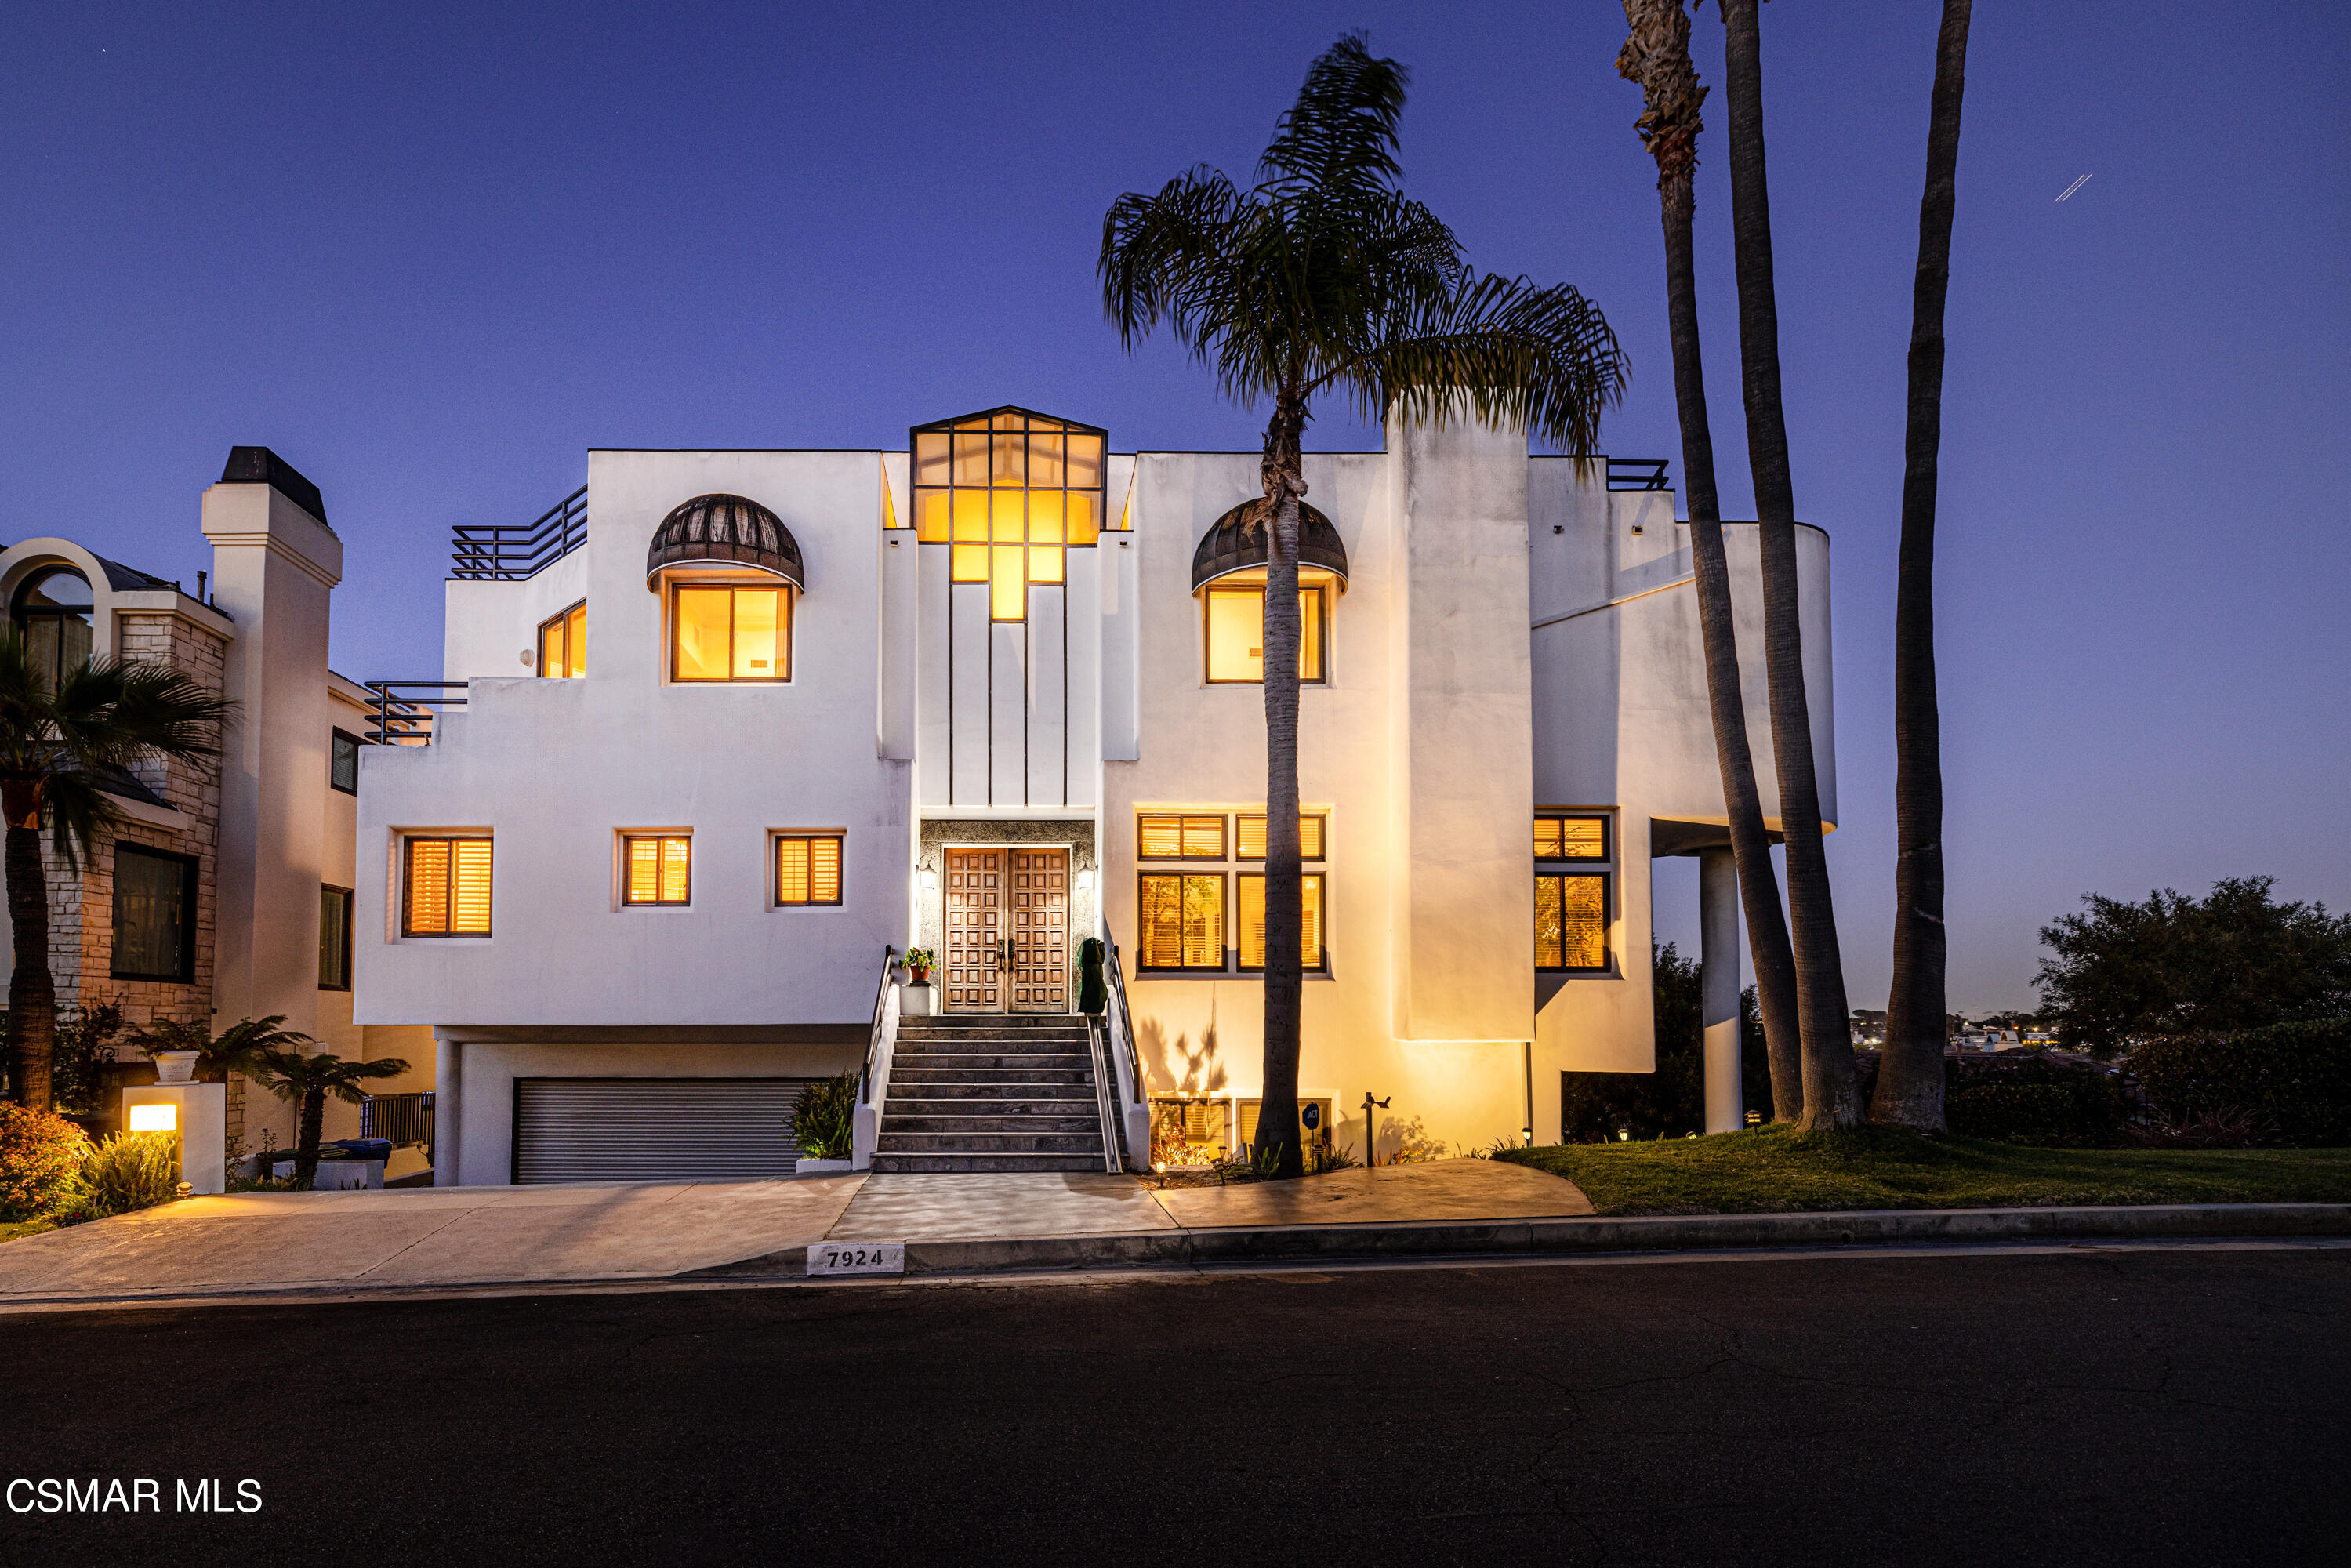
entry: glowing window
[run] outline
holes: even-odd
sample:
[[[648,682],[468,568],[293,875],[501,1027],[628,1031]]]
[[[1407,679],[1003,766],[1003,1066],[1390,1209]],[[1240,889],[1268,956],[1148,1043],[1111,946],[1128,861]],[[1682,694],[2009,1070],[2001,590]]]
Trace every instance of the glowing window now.
[[[1207,679],[1210,684],[1259,684],[1263,678],[1263,575],[1261,570],[1218,580],[1202,591],[1206,619]],[[1301,587],[1300,681],[1316,685],[1325,681],[1324,652],[1332,581],[1313,580]]]
[[[549,678],[580,678],[585,674],[586,612],[584,601],[540,624],[536,670],[538,676]]]
[[[684,905],[689,903],[691,863],[691,838],[685,835],[628,835],[623,838],[624,904],[635,906]]]
[[[776,867],[775,903],[778,905],[839,905],[841,902],[841,837],[836,834],[794,834],[775,836]]]
[[[1144,873],[1140,878],[1138,967],[1146,970],[1222,970],[1225,965],[1224,925],[1224,878],[1221,874]]]
[[[1103,522],[1105,433],[1010,408],[912,431],[914,516],[918,540],[949,545],[952,582],[988,585],[991,620],[1024,621],[1029,587],[1066,582],[1066,549],[1093,546]]]
[[[1261,861],[1267,857],[1267,816],[1263,813],[1243,813],[1237,820],[1237,853],[1238,860]],[[1307,861],[1319,861],[1325,858],[1324,831],[1325,819],[1321,815],[1301,814],[1300,821],[1301,858]]]
[[[1225,818],[1221,815],[1146,814],[1138,818],[1139,856],[1144,859],[1204,859],[1221,860],[1225,858]]]
[[[672,678],[677,682],[780,681],[789,678],[791,598],[789,590],[778,586],[680,585],[673,589],[672,624]]]
[[[1537,969],[1573,972],[1607,971],[1611,962],[1607,943],[1609,877],[1605,873],[1541,874],[1535,880],[1535,957]]]
[[[490,936],[493,843],[491,838],[413,837],[406,841],[402,935],[412,936]]]
[[[1533,852],[1536,859],[1608,861],[1607,820],[1604,815],[1538,815],[1533,821]]]
[[[1238,967],[1244,970],[1262,970],[1265,966],[1266,940],[1266,877],[1260,873],[1242,873],[1237,876]],[[1324,876],[1309,872],[1301,876],[1301,966],[1308,970],[1322,970],[1328,961],[1323,940]]]

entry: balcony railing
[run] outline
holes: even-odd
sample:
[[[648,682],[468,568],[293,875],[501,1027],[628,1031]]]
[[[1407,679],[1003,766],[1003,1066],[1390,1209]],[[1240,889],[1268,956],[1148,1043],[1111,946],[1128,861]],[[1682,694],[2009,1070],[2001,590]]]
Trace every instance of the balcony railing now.
[[[371,695],[369,733],[362,738],[372,744],[418,746],[431,744],[440,711],[465,706],[467,683],[439,681],[365,682]]]
[[[1612,491],[1660,491],[1667,488],[1667,474],[1668,464],[1667,459],[1636,459],[1610,456],[1606,458],[1607,471],[1607,488]]]
[[[513,580],[526,579],[584,544],[587,528],[586,486],[528,525],[456,525],[453,530],[453,578],[472,580]]]

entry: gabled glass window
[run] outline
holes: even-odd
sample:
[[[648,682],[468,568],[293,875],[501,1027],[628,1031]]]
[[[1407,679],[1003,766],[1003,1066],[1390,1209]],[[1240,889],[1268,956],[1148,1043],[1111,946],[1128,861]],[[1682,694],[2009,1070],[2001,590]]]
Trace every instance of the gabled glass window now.
[[[910,434],[916,533],[920,541],[951,546],[950,575],[953,583],[988,583],[992,621],[1025,621],[1029,587],[1066,581],[1066,549],[1092,547],[1104,523],[1106,432],[1011,407],[914,428]]]

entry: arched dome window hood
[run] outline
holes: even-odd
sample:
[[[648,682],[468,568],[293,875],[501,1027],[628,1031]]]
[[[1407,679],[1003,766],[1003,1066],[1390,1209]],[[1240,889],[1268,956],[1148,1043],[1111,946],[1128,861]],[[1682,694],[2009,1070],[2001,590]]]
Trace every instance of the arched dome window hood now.
[[[1223,515],[1200,539],[1193,564],[1191,584],[1196,593],[1214,580],[1238,573],[1260,571],[1268,565],[1270,521],[1262,527],[1251,526],[1267,507],[1261,497],[1236,507]],[[1343,543],[1329,518],[1314,507],[1301,503],[1300,551],[1301,574],[1311,578],[1318,568],[1333,577],[1343,593],[1347,583],[1348,563]]]
[[[805,593],[805,567],[795,538],[772,510],[742,496],[711,493],[695,497],[675,507],[655,530],[647,558],[647,587],[653,589],[661,571],[675,566],[758,570],[781,579]]]

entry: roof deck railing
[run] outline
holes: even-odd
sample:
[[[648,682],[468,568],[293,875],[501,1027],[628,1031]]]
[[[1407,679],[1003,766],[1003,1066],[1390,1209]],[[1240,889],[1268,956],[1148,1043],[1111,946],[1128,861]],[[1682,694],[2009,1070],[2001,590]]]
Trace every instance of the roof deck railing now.
[[[1607,475],[1607,488],[1612,491],[1661,491],[1667,488],[1667,474],[1668,464],[1667,459],[1636,459],[1610,456],[1606,458]]]
[[[455,525],[453,529],[453,579],[471,580],[518,580],[531,576],[585,543],[587,526],[586,488],[585,485],[528,525]]]
[[[437,715],[443,710],[465,706],[467,683],[441,681],[380,681],[364,683],[371,696],[367,706],[370,715],[369,732],[363,738],[372,745],[429,746],[434,737]]]

